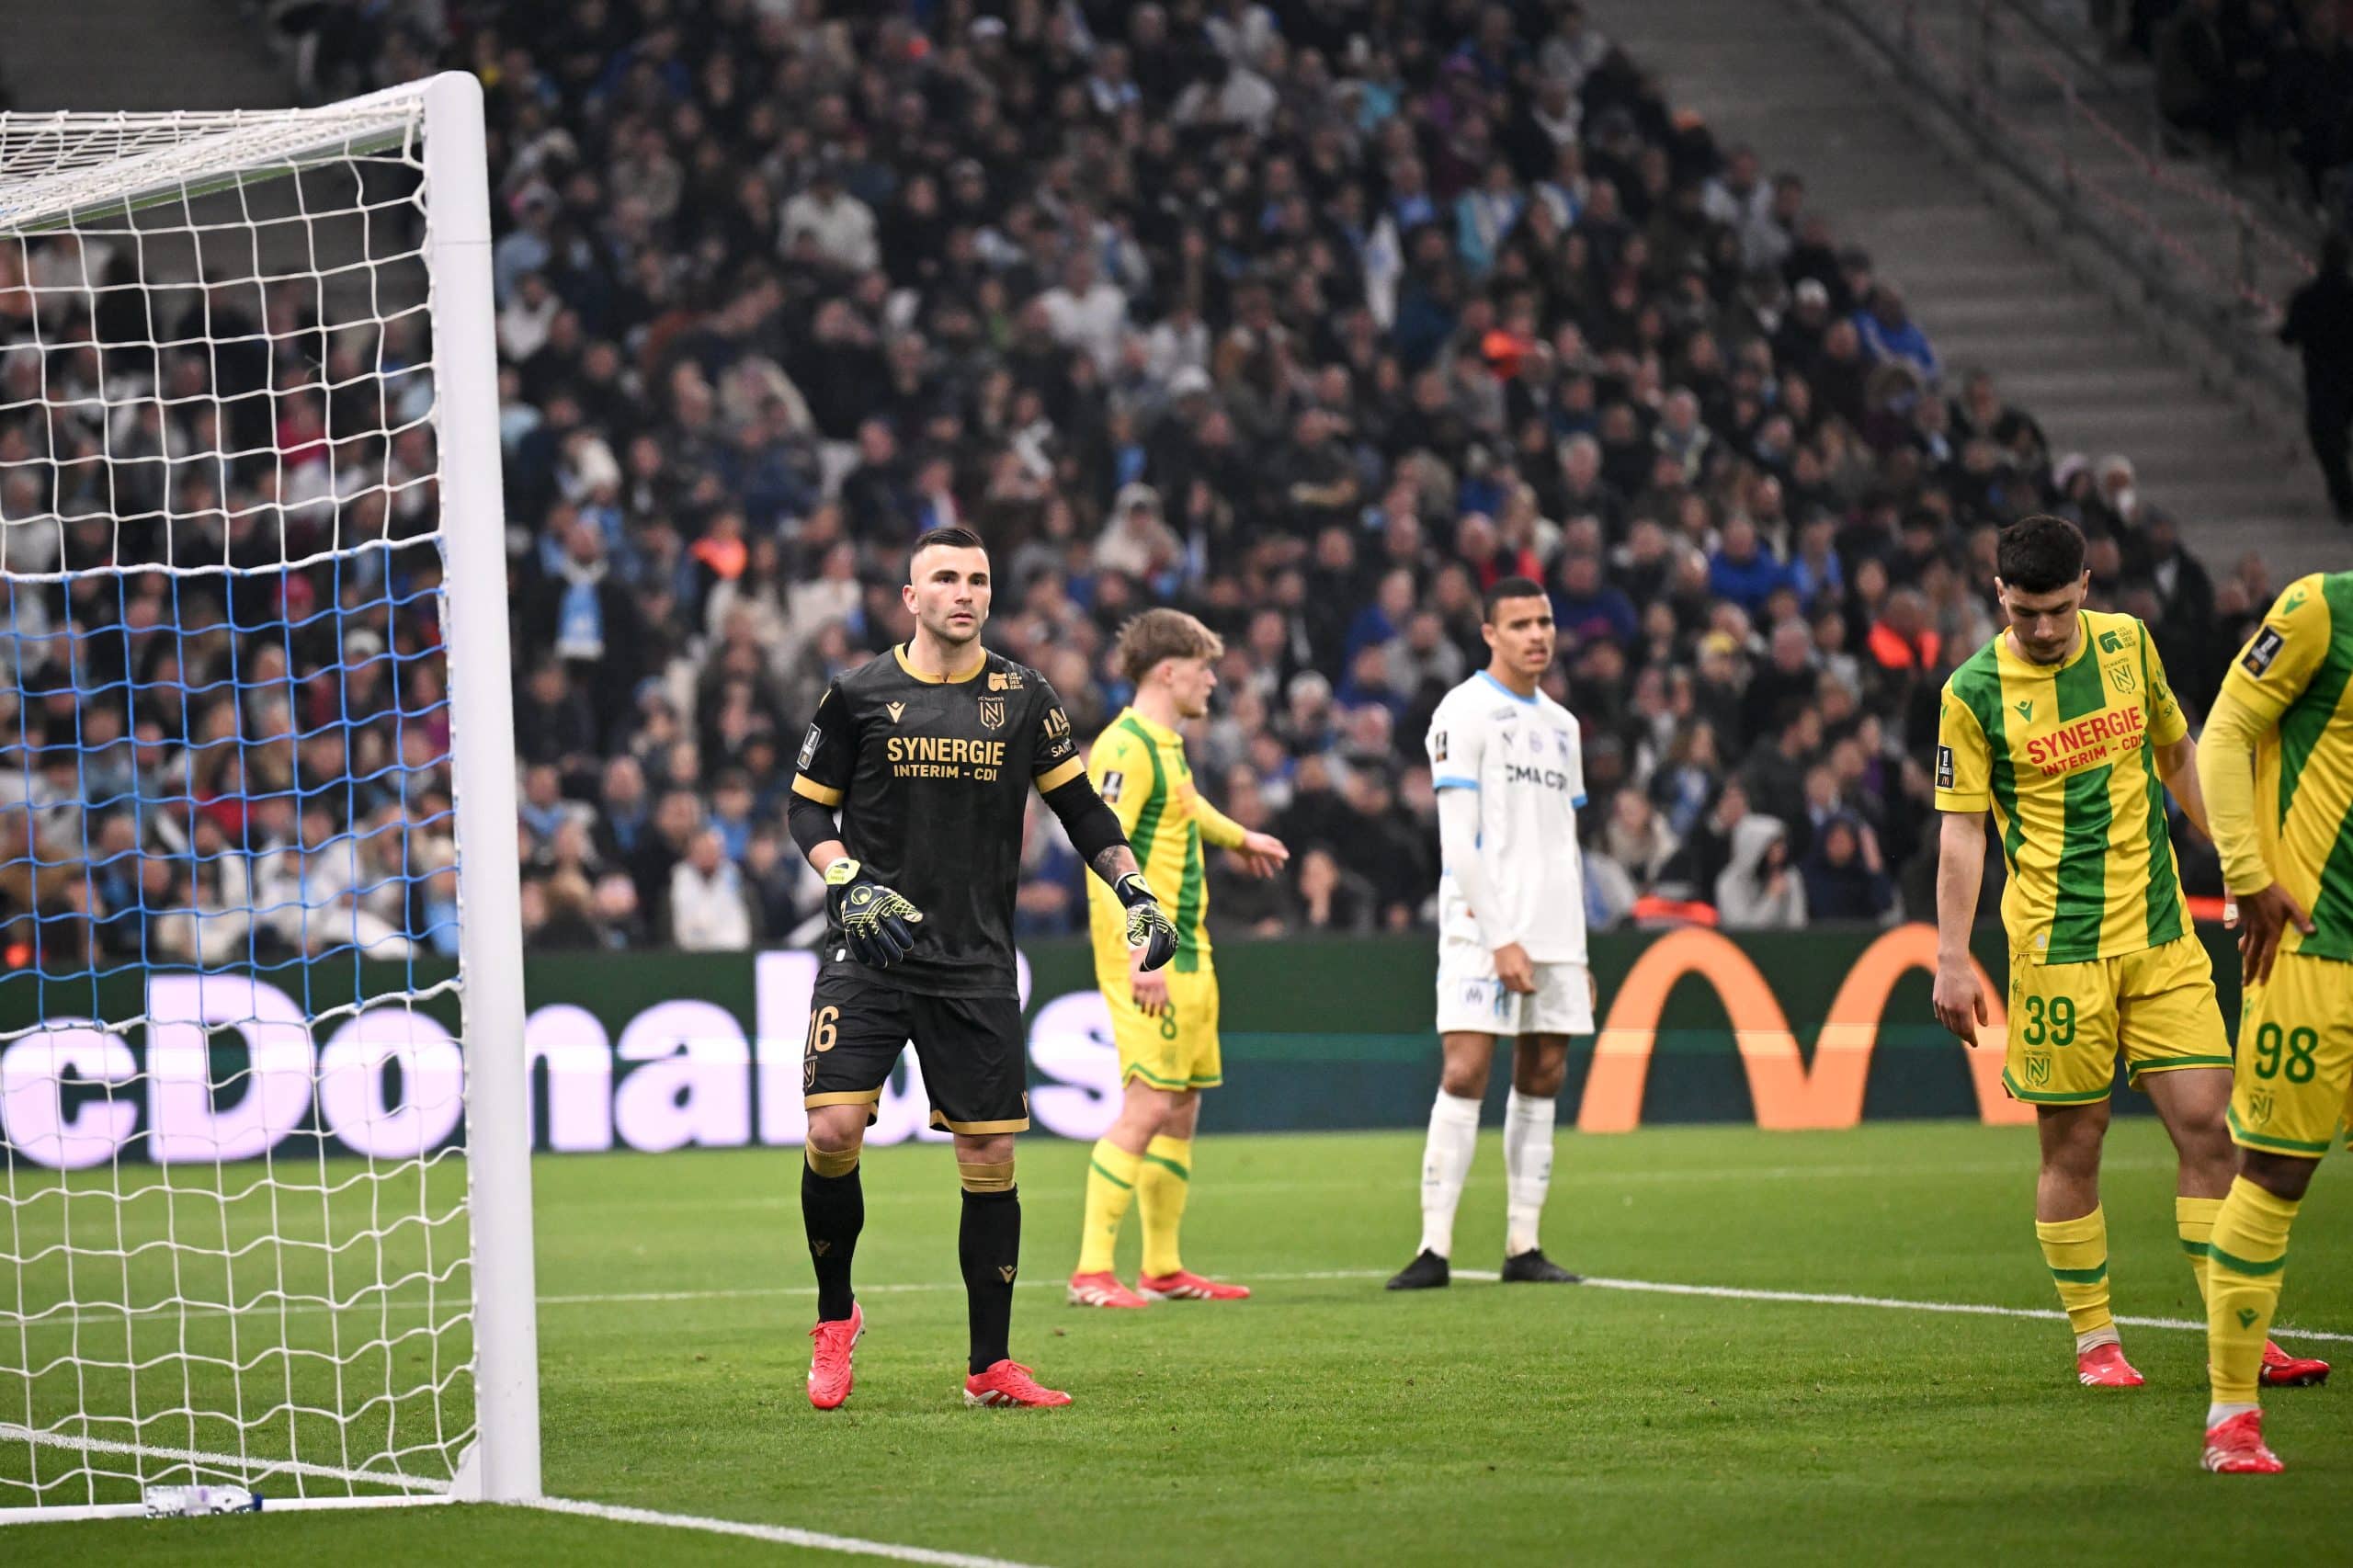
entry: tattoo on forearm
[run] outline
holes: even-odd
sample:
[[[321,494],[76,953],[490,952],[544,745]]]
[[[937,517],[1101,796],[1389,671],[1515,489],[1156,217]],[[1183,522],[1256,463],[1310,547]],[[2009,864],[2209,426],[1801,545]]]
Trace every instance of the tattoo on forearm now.
[[[1139,869],[1131,846],[1123,843],[1108,846],[1096,854],[1091,862],[1093,870],[1107,884],[1115,883],[1121,877]]]

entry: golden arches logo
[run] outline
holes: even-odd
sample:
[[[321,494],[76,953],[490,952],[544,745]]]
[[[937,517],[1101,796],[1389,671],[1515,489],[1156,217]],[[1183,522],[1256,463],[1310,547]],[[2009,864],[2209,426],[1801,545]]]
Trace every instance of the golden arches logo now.
[[[1780,1002],[1753,960],[1728,937],[1711,929],[1688,928],[1666,934],[1648,948],[1623,982],[1600,1031],[1577,1122],[1581,1132],[1629,1131],[1640,1125],[1647,1073],[1666,1002],[1678,982],[1696,974],[1712,985],[1729,1017],[1760,1128],[1775,1130],[1824,1130],[1855,1127],[1861,1119],[1867,1078],[1888,1001],[1898,980],[1912,970],[1936,968],[1936,932],[1924,923],[1890,929],[1856,959],[1829,1006],[1809,1070]],[[1989,1125],[2031,1123],[2032,1108],[2010,1099],[2000,1084],[2007,1020],[2000,990],[1972,959],[1988,1003],[1989,1022],[1966,1055],[1983,1121]]]

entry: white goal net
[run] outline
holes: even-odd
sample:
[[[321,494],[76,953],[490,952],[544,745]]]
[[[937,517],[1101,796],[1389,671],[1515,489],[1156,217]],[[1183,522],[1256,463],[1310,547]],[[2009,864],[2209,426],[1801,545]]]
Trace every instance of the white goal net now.
[[[472,80],[455,75],[316,110],[176,115],[0,115],[0,1515],[136,1512],[165,1487],[234,1487],[274,1507],[537,1494],[538,1457],[511,731],[481,102]]]

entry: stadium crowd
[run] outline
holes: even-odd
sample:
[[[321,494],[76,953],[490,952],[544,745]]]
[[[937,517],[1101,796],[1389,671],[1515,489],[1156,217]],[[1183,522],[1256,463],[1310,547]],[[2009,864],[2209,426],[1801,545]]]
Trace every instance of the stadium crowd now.
[[[2094,0],[2096,24],[2120,51],[2145,54],[2154,61],[2158,110],[2177,131],[2206,137],[2235,161],[2257,136],[2299,173],[2307,198],[2333,208],[2341,222],[2353,217],[2345,182],[2353,170],[2353,6],[2343,0],[2131,0],[2129,6]]]
[[[1547,585],[1561,631],[1550,687],[1584,722],[1589,911],[1598,925],[1672,915],[1752,927],[1928,914],[1934,850],[1928,755],[1942,676],[1993,632],[1992,542],[2004,519],[2055,508],[2086,528],[2097,604],[2141,614],[2194,712],[2270,592],[2257,560],[2217,580],[2137,490],[2128,459],[2061,453],[1985,374],[1943,363],[1901,293],[1810,204],[1804,181],[1715,138],[1568,1],[1289,0],[814,7],[787,0],[446,0],[326,7],[304,63],[324,97],[464,66],[488,89],[528,938],[540,947],[725,949],[807,938],[823,897],[782,827],[795,747],[826,679],[911,632],[896,590],[915,533],[957,520],[990,540],[997,577],[990,644],[1043,671],[1089,735],[1128,695],[1105,657],[1120,621],[1151,602],[1191,608],[1226,637],[1219,706],[1193,744],[1198,775],[1227,812],[1295,850],[1286,881],[1212,872],[1212,928],[1222,935],[1368,931],[1427,922],[1439,873],[1424,725],[1439,695],[1482,664],[1480,591],[1513,573]],[[33,809],[0,815],[0,894],[17,944],[173,957],[360,941],[380,956],[449,947],[447,732],[428,551],[393,548],[378,564],[208,580],[141,574],[11,587],[8,788]],[[420,391],[413,325],[318,334],[295,293],[212,290],[210,324],[244,323],[255,352],[149,356],[173,396],[97,404],[106,345],[153,335],[74,281],[128,260],[83,256],[66,240],[0,263],[0,504],[9,520],[94,515],[132,478],[162,488],[190,547],[267,565],[333,528],[398,540],[431,521],[430,449],[398,416]],[[1083,871],[1049,812],[1035,813],[1018,905],[1027,935],[1084,928]],[[125,532],[100,520],[9,539],[57,538],[71,564],[100,564]],[[365,408],[343,373],[374,362],[393,374]]]

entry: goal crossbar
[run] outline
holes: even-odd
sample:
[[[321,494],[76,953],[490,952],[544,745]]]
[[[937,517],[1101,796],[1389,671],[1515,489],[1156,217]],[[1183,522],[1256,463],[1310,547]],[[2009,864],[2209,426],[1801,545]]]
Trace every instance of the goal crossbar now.
[[[384,152],[419,134],[423,103],[415,93],[402,88],[374,98],[304,110],[148,114],[50,113],[0,118],[0,233],[40,233],[169,201],[195,199],[259,179],[271,179],[340,159]]]

